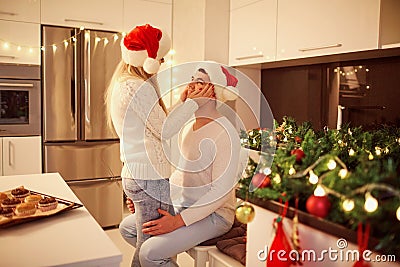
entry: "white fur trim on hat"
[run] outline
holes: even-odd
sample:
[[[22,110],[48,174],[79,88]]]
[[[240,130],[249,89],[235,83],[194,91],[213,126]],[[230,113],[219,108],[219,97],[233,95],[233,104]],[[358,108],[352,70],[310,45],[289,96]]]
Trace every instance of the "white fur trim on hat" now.
[[[223,95],[225,99],[229,101],[233,101],[233,100],[237,99],[239,92],[239,90],[235,87],[231,86],[227,86],[226,86],[224,91],[223,89]]]
[[[148,57],[148,58],[145,59],[143,66],[144,71],[150,74],[154,74],[157,73],[160,67],[160,64],[159,60]]]

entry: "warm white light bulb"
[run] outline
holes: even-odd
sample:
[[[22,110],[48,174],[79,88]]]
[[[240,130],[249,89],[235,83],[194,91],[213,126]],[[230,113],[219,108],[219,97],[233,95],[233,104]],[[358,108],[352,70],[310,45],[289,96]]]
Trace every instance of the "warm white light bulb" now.
[[[379,147],[375,147],[375,154],[378,156],[382,155],[381,154],[381,148]]]
[[[289,175],[293,175],[297,172],[296,171],[292,166],[289,170]]]
[[[319,180],[319,177],[311,170],[310,169],[309,176],[310,174],[309,178],[309,182],[312,184],[317,184]]]
[[[99,37],[95,37],[95,42],[97,43],[101,41],[101,38]]]
[[[109,42],[109,41],[106,37],[103,42],[104,42],[104,46],[106,46]]]
[[[400,205],[396,212],[396,216],[399,221],[400,221]]]
[[[4,41],[3,47],[4,49],[8,49],[10,47],[9,43],[5,42]]]
[[[276,174],[274,178],[273,177],[273,181],[277,184],[280,184],[281,182],[281,178],[279,174]]]
[[[114,38],[113,36],[114,40],[114,42],[118,40],[119,38],[117,34],[114,34]]]
[[[364,209],[368,212],[375,212],[378,207],[378,203],[377,199],[376,199],[372,196],[370,192],[367,192],[365,195],[365,200]]]
[[[21,49],[21,46],[18,46],[17,49],[17,51],[21,51],[22,47]]]
[[[267,167],[263,169],[262,172],[263,173],[266,175],[270,175],[272,171],[271,170],[271,169]]]
[[[73,37],[71,38],[73,42],[76,42],[76,37]]]
[[[346,177],[348,173],[349,172],[345,169],[341,169],[338,174],[341,179],[347,178]]]
[[[81,31],[85,29],[84,26],[81,26],[80,29]]]
[[[342,204],[343,208],[343,210],[348,212],[349,211],[353,210],[355,205],[353,200],[349,199],[345,199]]]
[[[173,49],[172,49],[167,53],[170,55],[175,55],[176,53],[177,52]]]
[[[349,156],[354,156],[355,152],[352,148],[349,150]]]
[[[65,48],[67,48],[69,44],[67,40],[64,40],[64,44]]]
[[[369,153],[368,159],[371,160],[375,159],[373,158],[375,157],[371,154],[373,153]]]
[[[33,53],[33,49],[31,48],[30,47],[28,51],[30,52],[28,53]]]
[[[57,48],[57,47],[54,43],[52,46],[53,52],[56,52]]]
[[[325,196],[326,194],[326,193],[322,186],[321,185],[317,185],[316,189],[314,191],[314,195],[317,196]]]
[[[331,170],[335,169],[337,165],[335,161],[333,159],[329,160],[329,161],[327,165],[328,169]]]

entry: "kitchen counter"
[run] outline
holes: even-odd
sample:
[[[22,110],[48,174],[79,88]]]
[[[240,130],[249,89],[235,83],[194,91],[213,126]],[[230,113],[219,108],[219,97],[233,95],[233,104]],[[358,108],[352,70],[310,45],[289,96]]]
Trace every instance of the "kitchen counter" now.
[[[14,226],[8,228],[0,229],[0,265],[3,266],[23,267],[28,266],[79,266],[83,267],[98,266],[120,266],[122,259],[122,254],[95,220],[85,208],[81,207],[64,213],[43,219]],[[0,176],[0,191],[6,191],[22,185],[28,189],[78,203],[81,202],[79,200],[58,173],[48,173],[46,174],[23,175],[13,176]]]

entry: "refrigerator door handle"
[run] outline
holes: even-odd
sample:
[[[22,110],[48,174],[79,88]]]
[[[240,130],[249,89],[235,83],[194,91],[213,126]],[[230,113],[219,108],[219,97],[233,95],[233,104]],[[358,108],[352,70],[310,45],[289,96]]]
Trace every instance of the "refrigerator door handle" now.
[[[91,84],[89,72],[91,68],[90,63],[90,30],[85,30],[84,37],[84,72],[84,76],[85,96],[85,112],[84,110],[85,118],[85,125],[88,124],[90,125],[90,109],[91,105],[90,100],[91,91],[90,84]]]
[[[75,125],[79,125],[79,123],[77,123],[77,116],[76,109],[78,101],[77,96],[78,98],[78,94],[77,90],[79,87],[79,83],[78,70],[79,72],[78,63],[79,65],[78,58],[78,46],[74,44],[73,55],[73,65],[74,85],[71,89],[71,100],[70,98],[71,104],[71,112],[74,122]],[[75,129],[75,136],[77,137],[78,130],[76,126]],[[77,32],[75,29],[75,33],[77,34]]]

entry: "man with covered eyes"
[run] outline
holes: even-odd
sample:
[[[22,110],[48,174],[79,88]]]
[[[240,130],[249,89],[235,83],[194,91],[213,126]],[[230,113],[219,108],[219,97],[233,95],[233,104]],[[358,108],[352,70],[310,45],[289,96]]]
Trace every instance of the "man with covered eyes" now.
[[[228,119],[218,112],[217,105],[218,95],[213,97],[196,99],[199,107],[195,114],[195,120],[186,125],[180,134],[180,140],[181,156],[177,168],[173,173],[170,179],[171,189],[171,196],[181,196],[174,204],[176,215],[171,214],[163,210],[158,210],[163,217],[143,224],[143,233],[153,236],[144,242],[141,248],[139,258],[142,267],[153,266],[178,266],[173,257],[180,253],[186,251],[202,242],[224,234],[231,229],[234,219],[234,211],[236,203],[234,188],[237,182],[240,148],[240,140],[237,131]],[[210,87],[215,88],[209,74],[205,68],[198,68],[192,78],[192,82],[186,87],[187,91],[195,94]],[[130,223],[135,214],[131,214],[121,223],[120,228],[123,237],[131,244],[135,244],[135,224]]]

